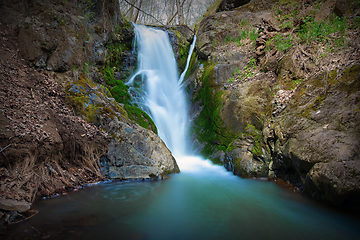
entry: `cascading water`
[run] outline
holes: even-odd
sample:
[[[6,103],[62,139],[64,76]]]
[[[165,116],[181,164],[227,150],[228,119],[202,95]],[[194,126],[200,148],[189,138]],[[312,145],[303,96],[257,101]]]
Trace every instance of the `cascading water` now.
[[[223,167],[213,165],[208,161],[192,155],[187,138],[188,116],[186,99],[182,83],[183,73],[179,80],[174,58],[168,37],[163,31],[135,24],[138,52],[139,70],[128,82],[131,92],[136,96],[135,101],[151,115],[157,126],[159,134],[173,153],[181,169],[182,173],[172,175],[170,179],[163,181],[133,182],[117,182],[101,184],[87,188],[82,191],[69,193],[65,196],[38,202],[33,207],[39,210],[39,214],[28,221],[19,224],[12,231],[8,239],[31,239],[31,234],[41,233],[42,237],[49,235],[51,239],[202,239],[272,239],[276,240],[289,239],[312,239],[316,240],[347,239],[358,239],[360,235],[359,221],[322,207],[297,195],[278,187],[270,182],[242,179],[226,171]]]
[[[188,67],[191,55],[195,45],[196,35],[191,46],[189,55],[184,72],[178,77],[177,65],[167,33],[161,30],[140,25],[134,24],[135,31],[138,50],[138,59],[139,63],[138,70],[126,84],[130,87],[129,91],[134,97],[134,101],[151,116],[157,127],[159,136],[162,138],[175,157],[180,159],[184,155],[189,155],[191,152],[189,146],[189,142],[187,138],[189,121],[188,110],[188,105],[184,91],[183,80]]]

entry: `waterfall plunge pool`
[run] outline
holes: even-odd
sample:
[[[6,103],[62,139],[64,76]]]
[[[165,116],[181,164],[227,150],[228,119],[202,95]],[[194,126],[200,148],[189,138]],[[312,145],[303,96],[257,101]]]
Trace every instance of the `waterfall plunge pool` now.
[[[359,221],[343,214],[335,212],[301,196],[279,187],[273,182],[242,179],[229,172],[223,171],[223,167],[212,165],[209,161],[200,160],[200,165],[194,166],[193,170],[173,175],[168,180],[137,182],[111,182],[94,185],[75,192],[71,192],[66,195],[38,201],[32,208],[39,210],[39,214],[24,222],[9,226],[6,239],[39,239],[48,237],[48,239],[150,239],[261,239],[312,239],[316,240],[349,239],[356,239],[360,236]],[[184,157],[184,160],[193,161],[195,157]],[[195,169],[206,169],[200,173]]]

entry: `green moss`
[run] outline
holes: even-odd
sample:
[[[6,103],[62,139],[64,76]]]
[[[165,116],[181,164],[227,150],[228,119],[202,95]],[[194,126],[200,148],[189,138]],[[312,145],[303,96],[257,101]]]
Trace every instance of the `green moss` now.
[[[83,115],[86,116],[86,120],[89,122],[90,122],[94,123],[96,119],[97,115],[98,114],[96,114],[99,107],[96,106],[92,104],[89,104],[88,107],[85,108],[83,112]]]
[[[197,55],[194,50],[191,56],[188,69],[185,75],[184,79],[186,79],[191,75],[189,74],[193,73],[197,66]]]
[[[129,105],[124,105],[124,108],[127,112],[130,119],[136,122],[141,126],[147,129],[149,129],[156,133],[157,135],[157,129],[155,124],[148,114],[146,113],[142,110],[140,108]]]
[[[248,125],[245,129],[244,134],[243,132],[241,138],[252,137],[253,141],[254,141],[253,145],[250,150],[254,156],[259,156],[263,155],[262,150],[262,146],[264,141],[263,138],[262,134],[260,130],[256,129],[256,127],[252,125]]]
[[[306,88],[305,84],[300,84],[299,88],[298,88],[293,97],[295,103],[299,102],[302,97],[305,93],[306,92]]]
[[[73,96],[72,99],[73,106],[75,110],[75,111],[80,112],[83,108],[84,105],[89,102],[89,98],[86,96],[83,95],[79,96]]]
[[[126,86],[122,81],[118,81],[120,82],[120,84],[113,87],[110,91],[115,100],[120,103],[129,104],[131,99],[131,97],[129,93],[128,92],[128,86]]]
[[[341,82],[340,88],[342,91],[346,91],[348,94],[349,95],[356,92],[360,90],[360,65],[355,65],[346,69],[345,70],[343,75],[339,80],[340,84]]]
[[[332,70],[329,74],[328,84],[331,86],[332,86],[338,83],[336,79],[337,73],[337,71],[336,70]]]
[[[185,68],[191,44],[183,37],[179,31],[175,28],[171,30],[176,35],[178,42],[178,49],[179,53],[178,66],[180,72],[182,72]]]
[[[199,141],[205,144],[203,149],[202,154],[206,157],[210,156],[213,152],[218,151],[226,151],[230,143],[235,139],[236,135],[232,130],[225,127],[223,122],[220,116],[220,110],[223,100],[223,96],[224,92],[216,89],[214,82],[214,68],[215,64],[206,67],[201,79],[203,86],[199,91],[195,97],[195,101],[200,101],[203,108],[198,117],[195,121],[195,125],[194,130],[197,135]]]

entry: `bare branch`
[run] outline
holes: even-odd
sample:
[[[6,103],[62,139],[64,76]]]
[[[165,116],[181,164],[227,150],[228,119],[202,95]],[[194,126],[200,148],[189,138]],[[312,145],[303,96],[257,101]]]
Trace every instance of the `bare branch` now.
[[[124,0],[124,1],[138,10],[138,11],[142,12],[147,15],[153,18],[162,25],[164,25],[164,24],[152,15],[147,13],[139,8],[133,4],[129,2],[126,0]]]

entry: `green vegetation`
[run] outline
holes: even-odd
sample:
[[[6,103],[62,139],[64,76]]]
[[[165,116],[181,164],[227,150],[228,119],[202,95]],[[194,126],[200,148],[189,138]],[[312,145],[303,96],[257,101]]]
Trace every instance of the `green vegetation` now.
[[[89,21],[93,20],[95,16],[95,12],[93,12],[89,11],[91,7],[93,7],[95,4],[95,2],[93,2],[90,0],[86,0],[84,1],[85,3],[85,7],[83,11],[82,12],[83,16],[85,20],[85,21]]]
[[[225,151],[230,143],[235,139],[236,135],[231,129],[226,128],[220,116],[220,112],[221,104],[223,100],[223,91],[217,91],[214,94],[214,87],[212,82],[214,77],[214,68],[215,64],[206,67],[201,79],[203,83],[203,87],[200,89],[195,98],[195,101],[200,101],[203,108],[198,118],[195,120],[194,129],[197,134],[198,140],[204,143],[205,145],[201,153],[206,157],[208,157],[213,153],[220,150]]]
[[[347,27],[346,21],[345,17],[332,16],[328,23],[323,21],[319,23],[315,21],[313,17],[308,16],[304,19],[304,23],[298,30],[298,34],[302,43],[309,43],[313,42],[322,43],[331,43],[333,40],[335,44],[340,47],[344,46],[345,42],[345,31]],[[338,33],[340,37],[336,38],[331,38],[330,34]]]
[[[256,63],[256,59],[254,58],[252,58],[246,66],[242,69],[237,68],[233,73],[233,76],[238,79],[242,80],[246,80],[246,79],[251,77],[255,74],[254,71],[257,67]],[[230,83],[230,78],[229,81]]]
[[[124,104],[123,107],[127,114],[129,118],[137,123],[141,126],[145,128],[149,129],[157,133],[157,130],[155,125],[151,118],[144,111],[137,107],[132,105],[131,101],[131,97],[128,91],[129,87],[123,82],[130,77],[130,71],[123,70],[121,75],[115,77],[116,72],[123,69],[123,55],[125,51],[131,51],[132,47],[131,42],[123,42],[123,30],[130,26],[131,28],[131,23],[127,23],[123,26],[116,26],[115,31],[116,37],[114,37],[113,41],[109,42],[107,46],[109,53],[106,63],[101,72],[104,79],[105,84],[108,88],[113,98],[119,103]]]
[[[251,29],[250,28],[246,28],[239,31],[239,35],[237,37],[231,38],[228,36],[226,37],[226,41],[227,43],[231,41],[235,42],[240,46],[244,45],[243,40],[248,39],[250,39],[253,45],[255,46],[256,41],[257,37],[258,39],[259,33],[255,28]],[[247,21],[241,21],[245,24],[247,24]],[[242,22],[241,24],[243,24]]]
[[[175,26],[175,29],[171,30],[172,32],[176,34],[178,41],[179,56],[178,63],[179,71],[182,72],[185,68],[191,44],[184,38],[178,30],[177,31]]]
[[[274,37],[270,39],[266,42],[266,46],[265,51],[269,51],[274,48],[275,46],[276,50],[285,52],[293,46],[293,40],[290,35],[284,36],[280,33],[277,33]]]
[[[253,144],[250,150],[254,156],[255,157],[257,157],[263,155],[262,148],[263,142],[264,142],[262,134],[260,130],[256,129],[256,127],[252,125],[248,125],[245,129],[243,133],[241,135],[242,138],[251,137],[253,140]]]
[[[149,129],[156,133],[157,133],[157,129],[154,122],[153,121],[148,114],[141,110],[140,108],[129,105],[124,105],[124,108],[128,114],[129,118],[134,121],[138,123],[141,126],[147,129]]]
[[[93,99],[97,97],[101,99],[108,94],[105,88],[101,86],[97,85],[91,80],[85,76],[85,74],[81,73],[79,79],[75,82],[66,86],[65,90],[66,94],[66,99],[74,108],[77,113],[81,115],[89,122],[93,123],[98,124],[98,117],[107,114],[113,116],[117,115],[118,112],[124,119],[128,119],[127,113],[118,105],[116,105],[112,108],[107,107],[97,103]]]

